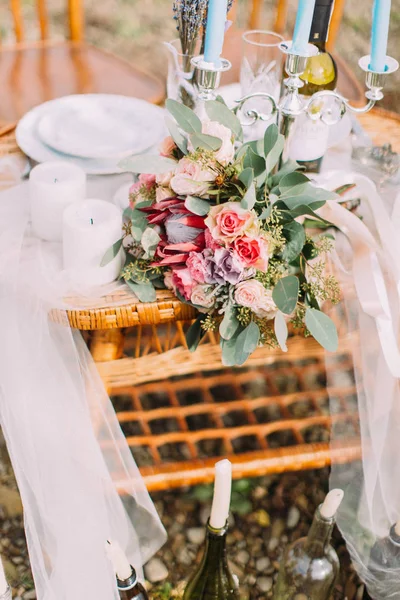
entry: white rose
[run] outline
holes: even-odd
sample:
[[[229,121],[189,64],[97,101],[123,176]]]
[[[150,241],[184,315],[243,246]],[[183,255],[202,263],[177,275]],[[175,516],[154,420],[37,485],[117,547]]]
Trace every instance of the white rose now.
[[[272,291],[265,289],[261,282],[255,279],[249,279],[236,284],[234,297],[235,301],[238,305],[248,307],[260,318],[272,319],[278,310],[272,298]]]
[[[210,183],[215,180],[215,176],[212,172],[202,168],[201,165],[187,158],[184,158],[179,161],[175,174],[170,181],[170,185],[176,194],[183,195],[189,195],[202,196],[207,194]]]
[[[156,177],[156,182],[158,185],[165,186],[169,186],[171,180],[174,174],[174,171],[170,171],[165,173],[159,174]]]
[[[219,150],[215,152],[215,157],[218,162],[225,166],[233,161],[235,151],[233,142],[232,141],[232,132],[225,126],[217,122],[212,121],[208,121],[202,123],[202,133],[219,138],[223,142]]]
[[[255,312],[259,318],[265,318],[269,320],[273,319],[278,311],[278,309],[275,303],[272,298],[272,290],[266,290],[264,287],[264,293],[259,306]]]
[[[194,287],[191,294],[191,301],[194,305],[202,307],[208,309],[213,307],[215,303],[215,298],[210,291],[210,286],[206,285],[201,285],[199,284]]]

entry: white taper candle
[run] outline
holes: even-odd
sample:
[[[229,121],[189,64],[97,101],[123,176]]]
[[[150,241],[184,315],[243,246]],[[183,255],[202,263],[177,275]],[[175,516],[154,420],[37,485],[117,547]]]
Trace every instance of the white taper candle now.
[[[214,492],[210,520],[209,522],[211,527],[215,529],[220,529],[224,527],[228,518],[231,498],[232,472],[232,465],[228,458],[215,463],[215,473]]]
[[[115,573],[119,580],[123,581],[129,578],[132,573],[132,569],[128,559],[122,549],[118,542],[114,540],[109,540],[106,544],[106,551],[107,555],[111,562]]]
[[[338,509],[343,499],[344,495],[343,490],[339,489],[332,489],[327,495],[320,509],[320,513],[323,518],[327,520],[331,519],[335,516]]]
[[[3,565],[0,557],[0,596],[4,594],[5,594],[6,591],[8,587],[8,585],[5,574]]]

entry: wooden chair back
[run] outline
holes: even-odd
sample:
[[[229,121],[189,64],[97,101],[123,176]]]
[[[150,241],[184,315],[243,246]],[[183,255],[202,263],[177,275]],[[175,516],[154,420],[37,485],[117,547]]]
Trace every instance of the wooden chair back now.
[[[336,0],[335,3],[331,22],[328,46],[328,50],[333,50],[337,37],[344,10],[345,0]],[[276,9],[274,25],[274,31],[281,34],[285,32],[287,24],[287,20],[289,7],[289,0],[277,0],[277,4]],[[261,21],[261,12],[263,0],[252,0],[250,16],[248,25],[250,29],[262,29],[260,21]]]
[[[67,0],[68,28],[68,37],[73,41],[80,41],[83,39],[84,31],[83,0]],[[14,25],[15,38],[18,43],[24,42],[25,38],[25,33],[22,9],[22,0],[10,0],[10,7]],[[49,39],[49,22],[46,4],[46,0],[34,0],[36,3],[36,7],[40,37],[43,41]]]

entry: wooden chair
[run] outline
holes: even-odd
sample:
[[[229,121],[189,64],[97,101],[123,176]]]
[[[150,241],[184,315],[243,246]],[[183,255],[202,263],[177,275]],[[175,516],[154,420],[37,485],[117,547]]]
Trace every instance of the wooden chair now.
[[[12,13],[16,43],[11,46],[5,46],[0,49],[0,76],[1,86],[0,121],[8,121],[17,120],[32,107],[45,101],[65,95],[77,93],[113,93],[139,97],[155,103],[162,102],[164,95],[164,84],[152,75],[140,71],[124,60],[116,57],[109,53],[84,43],[84,29],[83,0],[67,0],[67,8],[69,29],[67,39],[61,42],[56,42],[49,39],[49,28],[45,0],[36,0],[40,36],[40,40],[35,42],[25,41],[21,4],[21,0],[10,0],[10,8]]]
[[[335,54],[334,50],[344,10],[345,0],[336,0],[331,22],[328,48],[334,55],[339,70],[338,87],[339,91],[347,98],[357,104],[362,105],[365,101],[364,90],[354,74],[343,59]],[[224,76],[224,83],[230,83],[239,80],[239,76],[242,48],[243,43],[241,39],[244,30],[237,30],[234,25],[228,32],[226,36],[224,48],[224,54],[235,67]],[[278,33],[283,34],[286,32],[289,4],[289,0],[277,0],[273,30]],[[252,0],[250,13],[247,25],[247,29],[263,29],[267,28],[261,22],[261,12],[263,0]],[[235,23],[235,12],[237,9],[237,2],[233,4],[231,19]]]

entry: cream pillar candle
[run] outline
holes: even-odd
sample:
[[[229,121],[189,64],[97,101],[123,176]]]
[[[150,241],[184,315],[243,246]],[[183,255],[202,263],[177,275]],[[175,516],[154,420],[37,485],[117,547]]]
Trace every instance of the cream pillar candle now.
[[[56,161],[39,164],[31,171],[29,182],[31,214],[33,232],[36,236],[48,241],[62,241],[62,229],[63,213],[66,207],[73,203],[83,201],[86,195],[86,174],[81,168],[68,162]]]
[[[81,203],[71,205],[64,211],[63,224],[63,254],[64,268],[70,271],[72,280],[78,284],[93,286],[109,283],[118,278],[122,262],[122,255],[121,250],[113,260],[102,268],[101,262],[107,250],[118,240],[122,237],[122,215],[120,209],[108,202],[96,199],[87,199]]]
[[[109,540],[106,545],[106,552],[108,557],[112,564],[114,572],[120,581],[125,581],[130,577],[132,573],[132,569],[130,563],[118,542],[115,540]]]
[[[220,529],[224,527],[228,518],[231,498],[232,472],[232,465],[228,458],[215,463],[215,473],[214,492],[210,520],[210,526],[215,529]]]

